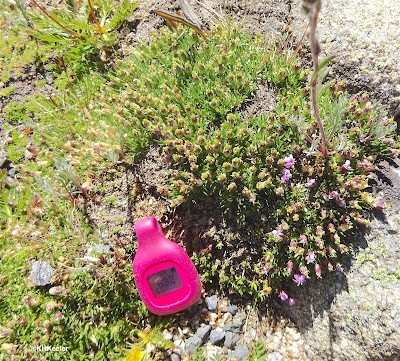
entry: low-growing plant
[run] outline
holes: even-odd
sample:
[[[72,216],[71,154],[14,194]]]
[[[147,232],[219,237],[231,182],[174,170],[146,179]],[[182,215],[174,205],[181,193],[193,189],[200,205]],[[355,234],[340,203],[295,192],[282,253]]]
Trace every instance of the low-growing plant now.
[[[343,82],[323,84],[323,66],[318,69],[317,83],[319,114],[324,123],[329,153],[324,152],[316,131],[321,130],[312,114],[313,101],[307,81],[309,70],[302,68],[298,61],[289,66],[289,56],[263,40],[260,36],[253,40],[234,28],[228,29],[218,28],[209,33],[209,43],[192,31],[186,32],[180,27],[177,33],[162,32],[161,36],[155,35],[155,41],[137,50],[132,58],[118,63],[115,71],[104,84],[98,100],[87,100],[91,120],[101,117],[103,128],[116,135],[121,154],[139,153],[155,141],[163,147],[162,162],[170,166],[170,180],[159,187],[160,195],[171,199],[171,207],[176,207],[187,200],[197,201],[204,195],[218,195],[222,206],[231,212],[242,223],[251,215],[264,255],[256,263],[257,274],[238,282],[231,272],[220,274],[220,280],[226,287],[241,293],[246,291],[263,296],[272,290],[279,291],[283,280],[300,284],[313,274],[319,277],[325,269],[341,269],[337,254],[349,252],[349,245],[344,243],[344,236],[354,223],[368,223],[361,212],[371,206],[383,207],[368,194],[370,174],[376,169],[373,163],[377,156],[397,156],[398,143],[394,137],[395,125],[379,104],[372,104],[366,94],[358,94],[350,97],[343,91]],[[268,81],[277,91],[275,111],[246,118],[240,115],[240,107],[252,93],[261,79]],[[262,214],[264,221],[256,220],[255,214]],[[210,269],[207,276],[213,276],[216,272]]]
[[[215,29],[210,32],[208,43],[194,32],[185,33],[181,27],[181,33],[164,33],[153,42],[136,51],[132,59],[121,62],[105,87],[98,104],[92,106],[111,123],[125,132],[123,148],[136,152],[154,141],[160,144],[164,150],[160,161],[170,166],[170,180],[159,188],[161,196],[170,198],[172,209],[187,201],[198,201],[204,194],[218,196],[222,206],[231,211],[240,222],[251,220],[257,230],[259,246],[265,250],[256,263],[258,274],[245,280],[237,276],[241,271],[226,275],[220,274],[220,280],[233,279],[228,288],[241,292],[256,290],[261,297],[275,290],[283,300],[289,298],[281,288],[283,284],[301,285],[312,276],[320,277],[325,270],[341,270],[339,255],[347,253],[350,246],[344,238],[354,224],[369,224],[363,212],[370,207],[382,208],[383,204],[370,196],[368,182],[375,168],[374,161],[380,156],[397,156],[399,143],[395,137],[395,125],[378,104],[374,105],[366,94],[348,95],[343,91],[343,82],[322,84],[325,61],[311,76],[313,83],[319,73],[318,108],[326,141],[320,142],[317,130],[322,131],[318,121],[313,115],[313,96],[307,83],[309,72],[298,63],[288,64],[289,55],[268,44],[259,36],[254,39],[245,36],[236,29]],[[241,116],[240,109],[246,98],[251,95],[260,79],[268,81],[277,91],[275,110],[264,114]]]
[[[48,43],[61,44],[58,51],[61,64],[66,71],[66,66],[70,67],[77,80],[82,74],[94,69],[104,70],[108,62],[107,53],[117,44],[118,30],[124,20],[130,16],[137,7],[137,3],[130,0],[115,1],[111,0],[87,0],[82,2],[70,1],[65,1],[62,5],[50,10],[40,1],[32,0],[32,4],[37,8],[24,13],[30,24],[25,28],[28,33],[36,38]]]

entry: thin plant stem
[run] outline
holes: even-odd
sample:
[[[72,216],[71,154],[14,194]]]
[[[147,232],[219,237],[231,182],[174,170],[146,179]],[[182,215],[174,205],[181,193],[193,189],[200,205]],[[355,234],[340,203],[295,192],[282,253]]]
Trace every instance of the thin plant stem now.
[[[328,145],[323,125],[320,117],[318,104],[317,93],[317,88],[318,74],[317,74],[311,84],[312,101],[314,116],[317,122],[320,131],[322,143],[322,152],[324,156],[328,156]],[[318,17],[320,10],[320,6],[317,6],[314,11],[310,18],[310,44],[314,69],[315,70],[317,69],[319,62],[318,58],[319,52],[317,48],[316,32]]]
[[[103,28],[102,27],[99,23],[94,11],[91,1],[92,0],[88,0],[88,2],[92,16],[97,26],[99,31],[102,32]]]
[[[61,27],[73,36],[75,37],[79,37],[79,34],[67,28],[50,15],[45,9],[36,2],[36,0],[31,0],[34,5],[36,6],[49,18]]]

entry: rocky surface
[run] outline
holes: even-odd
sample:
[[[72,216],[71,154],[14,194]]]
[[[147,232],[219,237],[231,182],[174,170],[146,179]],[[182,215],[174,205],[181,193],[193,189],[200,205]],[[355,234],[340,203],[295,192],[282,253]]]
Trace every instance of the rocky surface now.
[[[337,57],[333,62],[333,72],[338,79],[346,81],[348,90],[353,93],[367,90],[375,98],[390,106],[392,115],[400,118],[400,63],[397,58],[400,51],[400,7],[398,1],[383,0],[323,1],[321,13],[319,19],[318,28],[322,51],[321,58],[333,55]],[[293,0],[291,11],[293,19],[292,29],[297,39],[300,39],[308,23],[307,19],[300,13],[301,0]]]
[[[268,361],[311,360],[319,360],[306,343],[294,324],[282,317],[267,316],[265,312],[258,312],[250,304],[245,306],[230,304],[229,299],[225,297],[219,297],[215,294],[208,297],[204,297],[195,305],[181,313],[175,320],[170,323],[168,328],[163,331],[164,340],[174,342],[174,347],[168,349],[167,354],[161,355],[156,360],[189,361],[199,348],[203,351],[204,361],[213,360],[213,357],[221,357],[220,361],[235,361],[246,360],[258,342],[262,342],[266,350],[266,356]],[[228,311],[233,311],[234,315]]]

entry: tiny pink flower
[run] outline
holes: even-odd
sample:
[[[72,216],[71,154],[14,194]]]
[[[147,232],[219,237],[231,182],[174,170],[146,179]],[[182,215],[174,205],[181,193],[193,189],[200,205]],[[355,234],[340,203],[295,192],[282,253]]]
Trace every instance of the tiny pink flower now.
[[[272,268],[270,264],[268,263],[266,263],[264,267],[264,270],[268,273],[271,269]]]
[[[307,176],[307,181],[305,185],[308,188],[313,188],[316,184],[316,180],[311,178],[308,178]]]
[[[317,277],[320,278],[321,278],[321,274],[322,270],[320,265],[319,264],[315,264],[315,272]]]
[[[317,230],[316,231],[318,235],[324,235],[325,233],[325,232],[322,226],[317,226]]]
[[[351,166],[350,165],[350,160],[346,160],[344,164],[339,167],[339,171],[342,172],[346,172],[352,170]]]
[[[295,304],[295,300],[293,298],[289,298],[289,301],[288,302],[290,306],[294,306]]]
[[[301,266],[299,269],[301,274],[305,276],[309,275],[308,274],[308,268],[305,266]]]
[[[365,169],[367,166],[365,162],[358,162],[357,164],[357,168],[360,169]]]
[[[295,274],[294,277],[293,281],[298,285],[296,286],[302,285],[305,281],[305,276],[302,274]]]
[[[275,238],[283,238],[284,235],[281,227],[277,227],[276,229],[272,231],[272,235],[273,234]]]
[[[60,311],[56,311],[53,317],[54,321],[58,322],[64,318],[61,312]]]
[[[335,199],[339,198],[339,193],[337,191],[333,191],[329,194],[329,198],[331,199]]]
[[[330,197],[327,193],[325,193],[323,194],[323,198],[325,201],[329,201]]]
[[[291,177],[292,179],[292,175],[290,171],[291,170],[285,169],[282,172],[283,176],[282,174],[281,180],[284,182],[288,181]]]
[[[287,264],[287,270],[289,274],[292,273],[294,267],[294,263],[291,261],[290,260]]]
[[[290,155],[284,158],[284,164],[285,168],[291,168],[295,165],[296,161],[296,159],[292,156],[294,155]]]
[[[300,235],[300,238],[299,236],[300,243],[305,244],[307,243],[307,239],[306,235]]]
[[[305,258],[307,262],[307,264],[314,263],[315,261],[315,253],[313,252],[309,252]]]
[[[279,295],[278,297],[282,300],[284,301],[288,299],[288,295],[282,290],[281,290]]]

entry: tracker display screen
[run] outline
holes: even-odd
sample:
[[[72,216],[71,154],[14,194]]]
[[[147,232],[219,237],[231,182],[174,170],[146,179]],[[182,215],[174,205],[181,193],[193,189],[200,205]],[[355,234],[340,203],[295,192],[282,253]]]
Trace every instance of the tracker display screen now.
[[[175,267],[170,267],[163,270],[147,276],[147,280],[153,293],[155,297],[160,297],[173,292],[183,287],[182,282]]]

